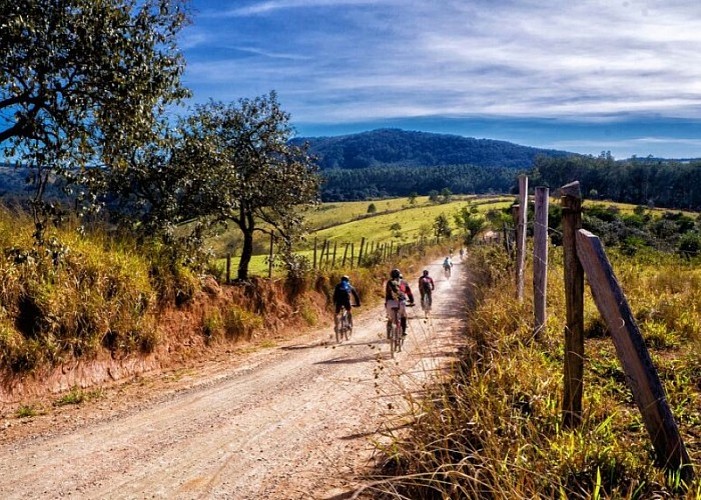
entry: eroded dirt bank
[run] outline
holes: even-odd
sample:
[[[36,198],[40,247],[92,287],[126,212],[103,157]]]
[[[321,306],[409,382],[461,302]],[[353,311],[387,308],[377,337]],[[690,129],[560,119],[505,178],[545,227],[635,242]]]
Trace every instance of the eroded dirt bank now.
[[[25,421],[3,419],[0,452],[0,498],[112,498],[341,499],[357,486],[373,456],[373,441],[385,441],[387,433],[402,427],[406,393],[420,394],[427,380],[455,355],[464,319],[465,274],[458,263],[450,280],[443,278],[437,262],[429,267],[437,285],[432,319],[424,319],[418,307],[412,313],[405,350],[392,360],[385,339],[382,307],[362,308],[356,311],[354,338],[340,345],[333,344],[328,326],[277,346],[248,353],[239,350],[222,353],[219,358],[196,367],[107,389],[99,398],[80,406],[67,406]]]

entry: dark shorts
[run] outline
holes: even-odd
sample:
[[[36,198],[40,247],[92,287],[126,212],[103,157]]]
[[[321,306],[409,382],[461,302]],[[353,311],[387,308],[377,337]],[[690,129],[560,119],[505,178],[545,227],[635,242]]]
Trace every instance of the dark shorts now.
[[[350,299],[347,301],[345,301],[338,303],[335,304],[335,314],[337,314],[342,310],[340,309],[344,308],[350,312],[351,310],[351,306]]]

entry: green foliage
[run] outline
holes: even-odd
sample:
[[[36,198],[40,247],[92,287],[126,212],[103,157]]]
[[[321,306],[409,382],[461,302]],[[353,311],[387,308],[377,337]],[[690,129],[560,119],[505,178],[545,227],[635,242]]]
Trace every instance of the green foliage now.
[[[79,387],[75,386],[70,391],[54,401],[53,405],[59,407],[69,405],[79,405],[87,401],[100,398],[103,394],[102,390],[98,389],[93,391],[85,391]]]
[[[199,214],[221,222],[233,221],[239,228],[243,237],[241,257],[239,261],[238,278],[245,281],[248,277],[248,267],[253,251],[253,235],[256,230],[273,233],[289,244],[303,228],[301,207],[316,204],[320,180],[314,164],[305,147],[289,144],[292,131],[288,114],[281,109],[275,92],[268,95],[227,104],[214,102],[198,106],[188,120],[185,130],[192,175],[203,181],[197,197],[201,202]]]
[[[449,188],[445,187],[440,191],[441,201],[444,203],[448,203],[451,201],[453,193],[452,192]]]
[[[224,331],[228,337],[237,339],[242,338],[249,339],[255,330],[263,327],[263,318],[259,315],[235,305],[231,305],[223,314],[223,327]]]
[[[368,206],[367,211],[368,214],[373,214],[377,212],[377,209],[375,204],[374,203],[370,203]]]
[[[36,416],[40,413],[34,406],[30,405],[21,405],[15,413],[16,418],[28,418]]]
[[[485,217],[479,214],[476,210],[477,206],[464,206],[453,216],[457,227],[462,231],[465,244],[471,243],[474,238],[485,226],[487,221]]]
[[[531,185],[545,185],[555,189],[575,180],[580,181],[583,193],[597,193],[590,198],[606,199],[648,207],[652,206],[696,210],[701,209],[701,162],[697,161],[682,163],[671,160],[633,158],[616,162],[609,154],[596,157],[575,155],[564,158],[541,156],[536,159],[530,178]]]
[[[439,237],[450,237],[452,233],[452,229],[449,222],[448,217],[444,214],[440,214],[435,218],[433,225],[434,234]]]
[[[179,85],[184,61],[176,46],[179,31],[188,20],[181,0],[149,0],[142,2],[123,0],[72,0],[64,2],[39,2],[20,0],[14,2],[2,2],[0,9],[0,46],[4,47],[0,65],[0,142],[4,155],[32,168],[31,180],[35,188],[32,206],[37,240],[41,245],[49,223],[59,223],[65,215],[62,208],[43,199],[47,185],[56,176],[68,185],[88,181],[102,170],[93,167],[117,168],[126,145],[144,143],[158,115],[168,105],[186,96],[187,92]],[[78,199],[90,206],[97,200],[77,191]]]
[[[680,238],[678,246],[678,252],[682,255],[686,257],[697,257],[701,252],[701,235],[697,232],[687,232]]]

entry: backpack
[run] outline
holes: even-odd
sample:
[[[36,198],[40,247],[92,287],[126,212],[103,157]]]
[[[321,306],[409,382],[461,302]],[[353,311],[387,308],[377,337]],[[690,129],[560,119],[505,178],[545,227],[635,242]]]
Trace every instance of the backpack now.
[[[393,300],[404,300],[406,296],[405,292],[406,290],[406,286],[405,281],[396,279],[398,280],[389,280],[389,286]]]
[[[347,282],[342,282],[337,284],[334,290],[334,302],[338,303],[344,301],[347,297],[351,290],[351,285]]]
[[[420,286],[422,290],[426,290],[426,291],[430,290],[430,286],[431,278],[424,276],[423,275],[420,279]]]

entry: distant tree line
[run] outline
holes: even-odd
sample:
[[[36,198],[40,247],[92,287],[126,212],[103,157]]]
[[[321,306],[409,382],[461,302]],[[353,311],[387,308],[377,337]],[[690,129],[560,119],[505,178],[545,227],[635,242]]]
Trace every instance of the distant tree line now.
[[[616,162],[610,154],[604,153],[597,157],[574,155],[566,158],[538,157],[529,176],[531,186],[544,185],[555,188],[576,180],[580,181],[584,197],[588,199],[603,199],[652,207],[660,207],[701,211],[701,159],[683,163],[671,160],[644,158],[633,158]]]
[[[404,197],[412,194],[427,195],[432,192],[438,192],[447,188],[450,192],[463,194],[496,193],[510,192],[515,186],[519,171],[508,168],[487,168],[470,165],[454,165],[450,166],[417,167],[397,166],[383,166],[359,169],[330,169],[321,172],[324,181],[322,185],[321,194],[323,201],[349,201],[388,197]]]

